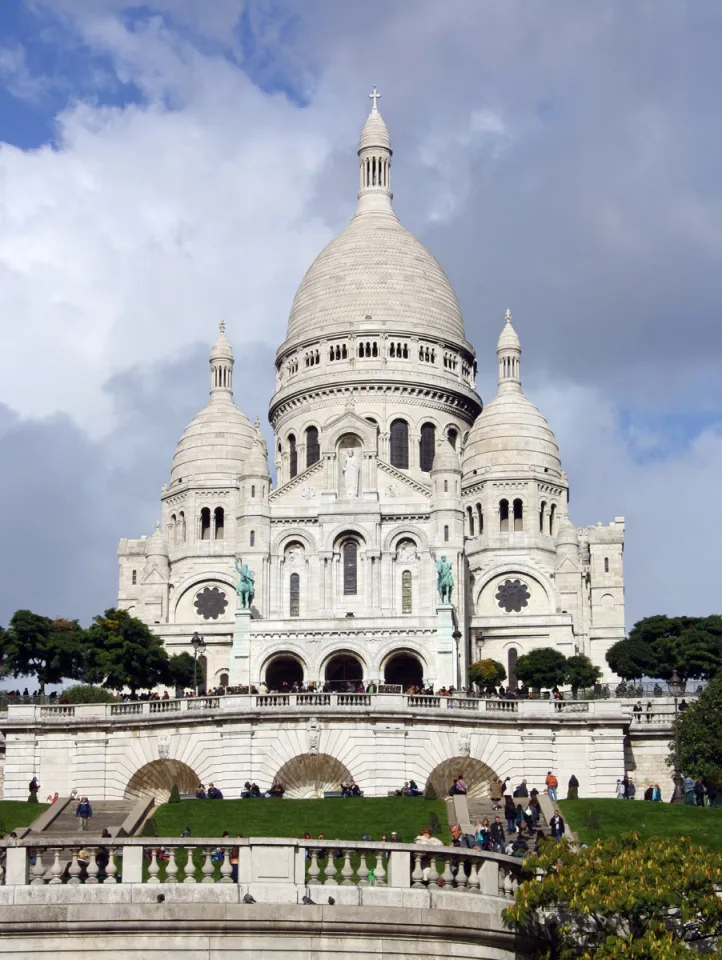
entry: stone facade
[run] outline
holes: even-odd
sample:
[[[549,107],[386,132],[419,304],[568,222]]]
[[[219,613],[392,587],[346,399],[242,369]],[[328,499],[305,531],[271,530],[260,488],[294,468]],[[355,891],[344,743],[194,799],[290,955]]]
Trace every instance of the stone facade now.
[[[277,485],[272,484],[262,433],[233,404],[233,351],[223,324],[210,356],[210,400],[181,437],[161,499],[162,519],[152,537],[120,541],[118,603],[153,626],[173,654],[187,650],[196,631],[206,640],[203,667],[207,686],[266,683],[273,689],[297,679],[338,684],[361,679],[409,685],[465,686],[468,662],[490,656],[512,668],[516,657],[540,646],[555,646],[567,655],[583,651],[608,674],[604,651],[624,635],[623,520],[577,530],[568,518],[569,487],[552,429],[521,390],[521,345],[508,313],[497,347],[499,388],[485,409],[476,390],[476,354],[465,335],[460,307],[445,273],[429,251],[401,225],[391,205],[391,138],[375,106],[360,135],[358,209],[349,226],[320,253],[300,285],[291,309],[287,337],[276,356],[276,388],[269,407]],[[236,555],[254,571],[256,593],[249,621],[236,618]],[[451,562],[456,586],[448,609],[438,603],[435,562],[443,555]]]

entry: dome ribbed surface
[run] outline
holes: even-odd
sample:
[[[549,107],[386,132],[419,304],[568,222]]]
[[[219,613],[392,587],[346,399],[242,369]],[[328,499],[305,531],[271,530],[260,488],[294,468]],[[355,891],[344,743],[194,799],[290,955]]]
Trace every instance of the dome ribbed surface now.
[[[499,337],[497,345],[497,350],[512,349],[521,350],[520,340],[511,322],[507,322],[504,327]]]
[[[436,449],[432,467],[432,472],[441,470],[460,471],[461,467],[457,452],[447,440],[443,439],[439,443]]]
[[[247,417],[229,400],[212,400],[194,418],[184,432],[176,448],[171,469],[171,484],[182,479],[224,478],[228,479],[242,472],[243,462],[249,453],[254,442],[255,432]]]
[[[472,426],[464,452],[463,465],[464,476],[468,477],[475,470],[480,472],[485,468],[508,471],[513,468],[525,473],[532,469],[546,469],[557,478],[561,478],[561,464],[559,448],[553,433],[546,420],[533,403],[517,390],[499,393],[484,409]]]
[[[381,147],[391,150],[391,145],[390,136],[386,125],[379,111],[372,111],[369,115],[365,123],[360,136],[359,150],[369,147]]]
[[[337,332],[346,333],[369,316],[375,321],[386,320],[390,331],[405,330],[424,336],[444,336],[457,341],[465,341],[463,318],[456,296],[444,271],[424,245],[402,226],[393,214],[363,213],[355,217],[344,231],[327,245],[308,270],[295,296],[288,323],[287,340],[303,339]]]

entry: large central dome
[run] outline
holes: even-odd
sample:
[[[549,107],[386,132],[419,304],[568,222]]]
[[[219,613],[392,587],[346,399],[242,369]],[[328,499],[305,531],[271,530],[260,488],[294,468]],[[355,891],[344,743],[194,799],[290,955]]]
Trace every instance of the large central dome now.
[[[369,211],[357,214],[346,229],[326,246],[308,270],[296,294],[290,313],[287,336],[288,340],[299,340],[341,331],[346,332],[355,325],[373,320],[374,324],[386,322],[393,330],[446,337],[455,341],[465,340],[462,314],[454,291],[443,269],[426,247],[401,225],[393,212]]]

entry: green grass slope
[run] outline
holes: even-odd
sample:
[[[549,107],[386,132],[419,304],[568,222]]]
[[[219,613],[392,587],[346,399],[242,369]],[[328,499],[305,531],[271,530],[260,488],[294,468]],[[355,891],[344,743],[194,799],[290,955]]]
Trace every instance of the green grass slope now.
[[[0,800],[0,833],[6,834],[20,827],[29,826],[50,805],[41,803],[30,803],[23,801]]]
[[[698,808],[686,805],[673,805],[661,802],[631,801],[612,799],[582,799],[574,801],[560,801],[558,805],[563,816],[582,842],[589,843],[599,838],[605,838],[632,831],[644,837],[688,837],[695,843],[722,853],[722,808]]]

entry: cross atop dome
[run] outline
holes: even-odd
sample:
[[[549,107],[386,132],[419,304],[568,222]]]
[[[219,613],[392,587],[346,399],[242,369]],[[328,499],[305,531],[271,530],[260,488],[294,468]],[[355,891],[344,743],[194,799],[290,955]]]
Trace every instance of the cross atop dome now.
[[[510,310],[508,307],[505,314],[505,323],[510,324],[512,319],[512,315]]]
[[[225,334],[225,320],[221,319],[219,323],[219,331],[221,334]]]
[[[378,108],[377,107],[377,99],[381,99],[381,94],[377,90],[375,84],[372,91],[369,95],[369,97],[373,102],[372,108],[372,112],[377,112]]]

